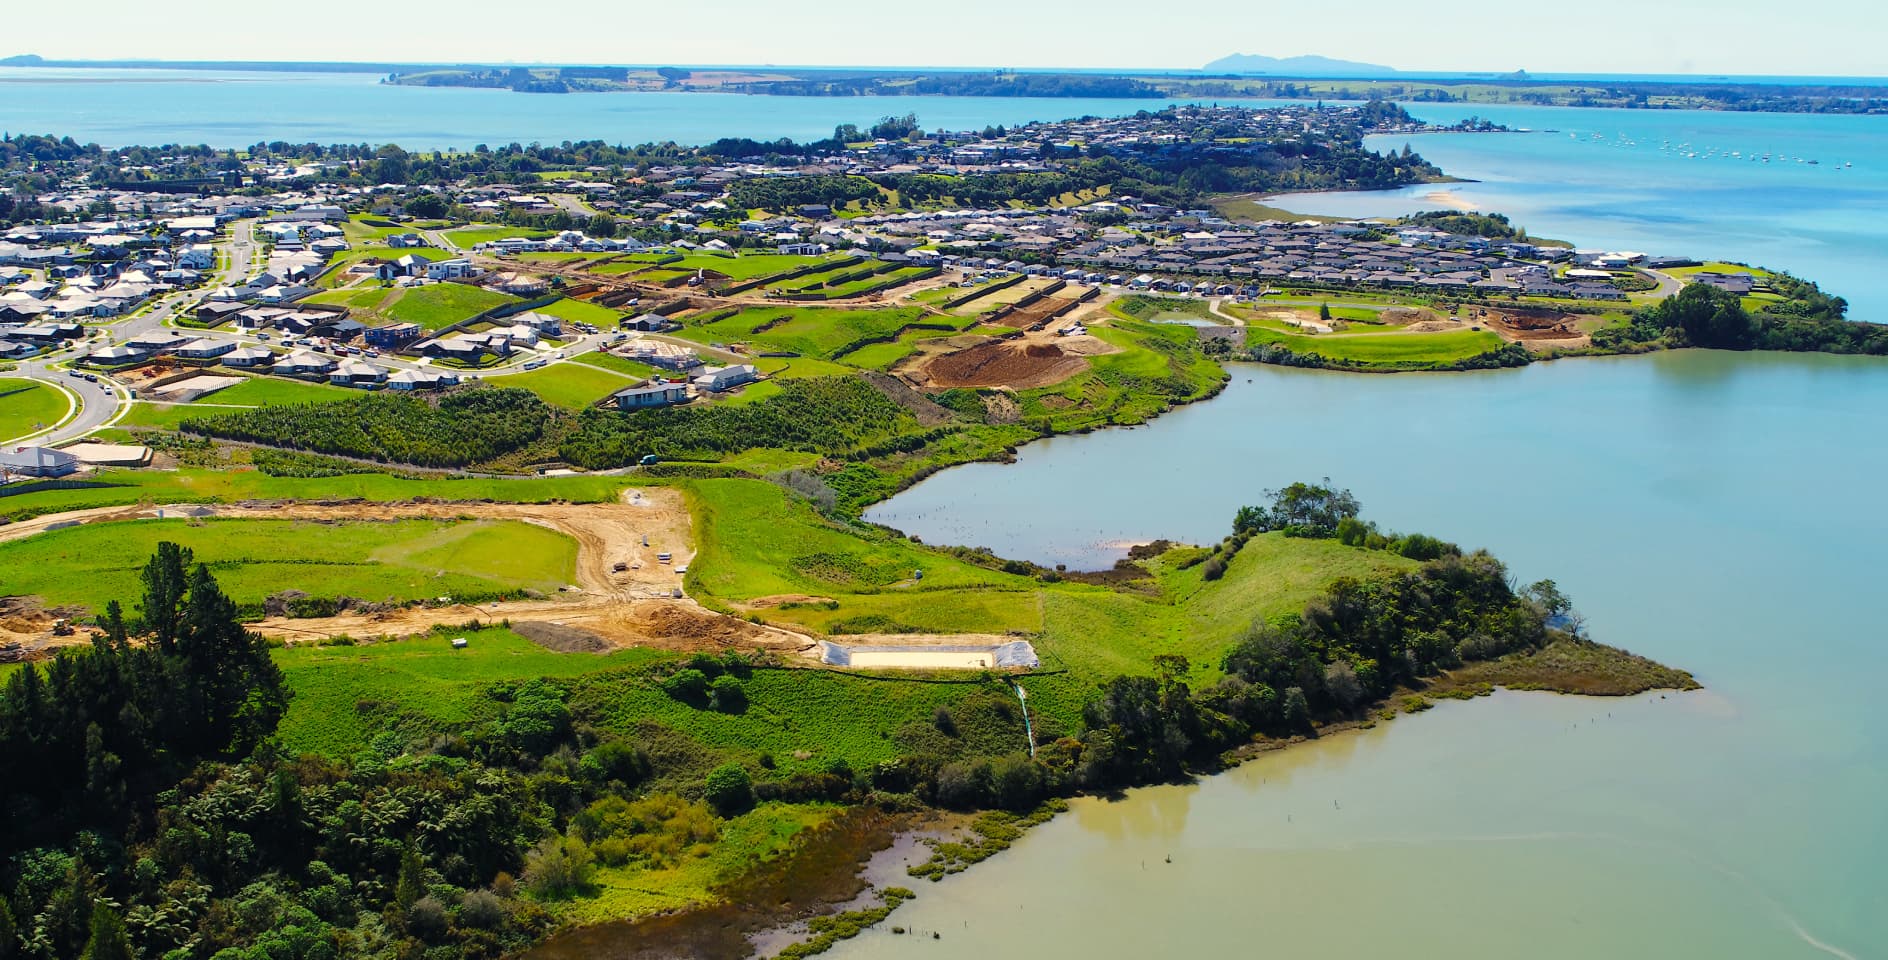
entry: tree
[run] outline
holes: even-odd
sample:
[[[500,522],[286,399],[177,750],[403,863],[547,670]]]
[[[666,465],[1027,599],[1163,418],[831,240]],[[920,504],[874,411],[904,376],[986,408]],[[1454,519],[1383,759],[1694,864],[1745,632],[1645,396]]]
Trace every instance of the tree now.
[[[433,192],[422,192],[407,200],[404,206],[405,213],[423,219],[438,219],[446,217],[450,211],[450,206],[445,198]]]
[[[1319,309],[1319,318],[1320,322],[1328,326],[1332,323],[1332,314],[1328,303],[1321,303]]]
[[[125,926],[115,911],[108,905],[96,902],[92,908],[88,938],[80,960],[135,960],[136,955],[131,948]]]
[[[598,213],[590,218],[585,230],[589,236],[597,238],[613,238],[617,235],[618,227],[616,219],[607,213]]]

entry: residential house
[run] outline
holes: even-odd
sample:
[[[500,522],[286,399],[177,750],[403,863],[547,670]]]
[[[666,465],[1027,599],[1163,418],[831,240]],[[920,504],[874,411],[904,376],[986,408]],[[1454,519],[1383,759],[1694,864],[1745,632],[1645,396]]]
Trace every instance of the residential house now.
[[[324,377],[336,369],[337,365],[336,361],[326,356],[305,350],[300,350],[276,361],[273,371],[280,375],[307,377]]]
[[[67,476],[77,471],[79,462],[75,455],[49,447],[37,446],[19,446],[0,449],[0,479],[15,477],[52,478]]]
[[[423,330],[417,323],[394,323],[386,326],[367,329],[363,335],[368,346],[384,349],[397,349],[418,338]]]
[[[242,369],[252,369],[273,364],[276,355],[267,349],[256,347],[244,347],[229,350],[220,357],[220,362],[227,367]]]
[[[759,379],[759,371],[755,366],[744,364],[718,368],[710,368],[693,378],[693,383],[700,389],[716,392],[724,391]]]
[[[329,382],[335,385],[370,388],[383,384],[388,380],[388,371],[369,363],[358,360],[349,360],[339,363],[329,374]]]
[[[458,375],[449,371],[427,369],[413,370],[402,370],[396,371],[387,377],[386,386],[390,389],[400,391],[433,390],[456,385],[461,381]]]
[[[463,279],[478,276],[482,271],[465,258],[452,258],[430,262],[423,268],[426,279],[440,281]]]
[[[624,389],[612,394],[611,399],[620,410],[632,410],[654,408],[680,404],[688,402],[687,384],[653,381],[649,383]]]

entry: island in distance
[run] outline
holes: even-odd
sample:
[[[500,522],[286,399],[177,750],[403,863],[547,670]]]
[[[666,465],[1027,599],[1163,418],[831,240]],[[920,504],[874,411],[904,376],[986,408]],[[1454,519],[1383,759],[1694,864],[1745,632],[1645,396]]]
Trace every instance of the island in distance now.
[[[1333,77],[1354,78],[1395,75],[1401,72],[1394,67],[1337,59],[1316,55],[1304,55],[1279,58],[1256,54],[1233,54],[1205,64],[1202,70],[1213,73],[1265,74],[1297,77]]]

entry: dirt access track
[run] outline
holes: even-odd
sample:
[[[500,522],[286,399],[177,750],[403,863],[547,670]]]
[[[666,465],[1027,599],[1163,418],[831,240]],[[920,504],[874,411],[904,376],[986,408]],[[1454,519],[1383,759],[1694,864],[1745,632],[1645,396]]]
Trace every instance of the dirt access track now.
[[[506,619],[529,637],[531,623],[555,624],[555,633],[566,640],[578,632],[602,642],[592,647],[653,646],[686,651],[759,648],[800,654],[814,646],[812,637],[711,612],[690,598],[673,596],[683,580],[673,570],[694,557],[691,517],[680,491],[653,488],[626,491],[619,502],[588,504],[530,504],[418,501],[397,503],[273,501],[215,505],[109,508],[50,515],[0,527],[0,543],[78,524],[127,521],[158,516],[325,521],[381,521],[403,519],[505,519],[532,523],[567,534],[577,541],[576,585],[552,598],[473,605],[419,606],[381,612],[358,611],[325,618],[269,618],[250,625],[257,632],[293,643],[343,635],[360,638],[417,634],[439,626]],[[660,563],[658,553],[672,554],[671,564]]]

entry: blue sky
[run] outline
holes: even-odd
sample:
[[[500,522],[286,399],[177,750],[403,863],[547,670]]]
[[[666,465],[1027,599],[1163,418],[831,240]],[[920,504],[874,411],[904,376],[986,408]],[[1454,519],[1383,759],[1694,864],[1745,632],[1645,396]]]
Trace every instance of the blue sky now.
[[[1647,0],[1629,5],[1470,0],[1431,6],[1385,0],[1187,0],[1183,2],[972,0],[938,3],[782,2],[778,0],[561,0],[544,4],[467,0],[417,6],[374,0],[326,0],[312,5],[232,0],[91,0],[81,6],[9,1],[0,55],[31,52],[50,57],[197,59],[839,64],[1135,68],[1194,68],[1228,53],[1317,54],[1420,70],[1830,75],[1888,75],[1880,38],[1888,32],[1888,5],[1879,0],[1806,0],[1788,5],[1747,0]]]

